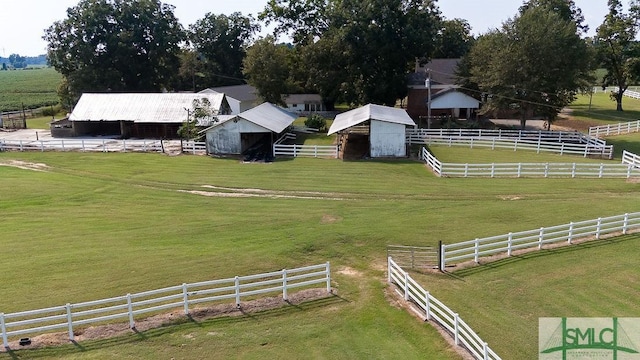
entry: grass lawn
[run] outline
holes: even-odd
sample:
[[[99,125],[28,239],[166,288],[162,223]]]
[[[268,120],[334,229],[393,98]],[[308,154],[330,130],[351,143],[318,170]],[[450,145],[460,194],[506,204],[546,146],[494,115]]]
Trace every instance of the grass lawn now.
[[[562,248],[531,253],[454,272],[450,274],[425,275],[417,274],[416,279],[427,286],[431,293],[460,314],[503,359],[536,359],[538,347],[538,317],[640,317],[640,309],[637,305],[638,290],[640,286],[640,273],[637,267],[637,260],[640,255],[640,234],[635,234],[606,240],[600,240]]]
[[[623,112],[616,111],[616,102],[611,100],[608,93],[600,92],[593,94],[592,98],[588,95],[579,95],[576,101],[569,106],[573,111],[573,117],[579,120],[587,121],[594,124],[592,126],[639,120],[640,118],[640,100],[627,97],[623,97]],[[589,105],[591,100],[591,108]]]
[[[609,163],[613,162],[618,163],[621,161],[620,157],[612,160],[599,158],[587,158],[577,155],[563,155],[545,152],[537,153],[533,151],[524,150],[516,151],[505,149],[476,148],[472,149],[468,147],[459,146],[431,145],[428,150],[441,161],[447,163],[464,163],[475,164],[498,163],[580,163]]]
[[[434,246],[440,240],[448,243],[635,211],[640,201],[638,184],[619,179],[438,179],[418,161],[343,161],[326,159],[298,158],[266,164],[242,164],[235,160],[186,155],[170,157],[158,154],[30,153],[0,152],[0,164],[17,160],[49,165],[44,173],[0,165],[2,233],[0,247],[11,254],[0,261],[0,280],[4,285],[0,308],[5,313],[110,297],[189,282],[257,273],[331,261],[337,297],[247,316],[185,323],[118,338],[32,351],[20,351],[0,357],[49,358],[203,358],[214,354],[221,358],[403,358],[458,359],[434,329],[387,303],[385,292],[385,248],[387,244]],[[505,350],[502,341],[524,342],[516,331],[498,340],[494,334],[495,324],[482,318],[510,318],[515,311],[502,309],[502,295],[509,296],[510,287],[497,287],[485,295],[473,296],[480,285],[463,287],[479,276],[478,284],[500,281],[505,273],[489,271],[458,273],[451,279],[437,275],[422,284],[454,309],[499,352]],[[284,191],[292,195],[314,192],[326,193],[326,199],[204,197],[178,190],[208,190],[202,185]],[[534,258],[525,262],[530,267],[517,278],[522,282],[552,271],[575,256],[587,259],[597,256],[568,251],[559,253],[548,267]],[[635,254],[627,249],[610,250],[609,246],[637,242],[609,241],[612,245],[593,247],[604,260],[622,252],[621,264]],[[559,298],[555,309],[572,312],[574,299],[567,295]],[[465,302],[481,298],[484,311],[464,310]],[[581,278],[567,277],[568,287],[583,287]],[[637,278],[637,269],[630,265],[627,276]],[[589,274],[592,283],[601,278],[596,274]],[[516,354],[526,354],[528,345],[523,346]],[[530,315],[544,310],[544,303]]]

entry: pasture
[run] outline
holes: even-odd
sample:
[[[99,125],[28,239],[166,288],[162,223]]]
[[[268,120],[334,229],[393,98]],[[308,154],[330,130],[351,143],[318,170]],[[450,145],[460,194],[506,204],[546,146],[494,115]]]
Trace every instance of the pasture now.
[[[588,95],[579,95],[574,103],[570,107],[573,111],[571,116],[592,126],[629,121],[634,121],[640,119],[640,101],[624,96],[622,104],[624,111],[620,112],[616,111],[616,102],[610,99],[609,93],[600,91],[591,97]]]
[[[1,247],[6,250],[0,270],[5,288],[0,303],[0,311],[9,312],[102,298],[182,283],[254,273],[331,261],[337,297],[238,318],[220,318],[202,322],[189,322],[118,338],[38,350],[16,351],[13,356],[71,358],[133,357],[205,357],[211,353],[223,358],[299,358],[301,353],[310,358],[458,358],[432,327],[421,323],[404,310],[391,306],[385,296],[385,248],[386,244],[435,245],[440,240],[451,242],[637,210],[640,194],[635,183],[619,180],[531,179],[437,179],[420,162],[407,161],[369,161],[347,162],[323,159],[282,159],[270,164],[242,164],[235,160],[183,155],[175,157],[153,154],[0,153],[0,164],[15,160],[48,165],[44,173],[0,165],[2,229]],[[196,195],[185,191],[208,191],[203,185],[214,186],[230,194],[262,188],[268,196],[245,198]],[[470,316],[455,304],[451,304],[482,337],[494,329]],[[501,299],[488,294],[482,300],[502,318],[512,313],[500,313]],[[437,296],[457,297],[444,283],[431,290]],[[269,191],[295,196],[291,198],[268,197]],[[594,274],[592,282],[600,281],[604,290],[610,284]],[[557,309],[571,309],[571,304],[557,304]],[[492,347],[500,339],[487,337]],[[465,298],[474,290],[460,290]],[[451,285],[466,283],[452,278]]]
[[[57,88],[62,78],[62,76],[52,68],[32,68],[34,69],[22,70],[0,71],[0,112],[21,110],[22,108],[29,109],[58,104],[59,100],[57,93]]]

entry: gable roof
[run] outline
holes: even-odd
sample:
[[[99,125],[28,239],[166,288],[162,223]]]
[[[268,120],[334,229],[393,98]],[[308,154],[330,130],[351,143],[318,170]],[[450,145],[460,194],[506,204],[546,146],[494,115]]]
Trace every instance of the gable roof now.
[[[246,120],[266,129],[276,133],[280,133],[292,124],[296,120],[298,116],[291,113],[279,107],[268,102],[262,104],[236,115],[228,117],[220,117],[218,122],[206,129],[204,131],[214,128],[234,118],[241,118]]]
[[[369,120],[375,120],[393,123],[415,126],[415,122],[410,118],[406,111],[402,109],[373,104],[369,104],[337,115],[330,128],[327,134],[327,136]]]
[[[174,123],[186,121],[187,115],[187,109],[192,109],[194,99],[206,98],[211,102],[211,107],[217,114],[225,112],[229,107],[224,94],[163,93],[84,93],[69,116],[69,121],[132,121],[138,123]]]
[[[428,77],[427,70],[431,70],[431,79],[434,84],[450,85],[455,84],[456,78],[455,72],[460,61],[460,59],[433,59],[422,66],[417,66],[414,73],[408,74],[408,85],[420,85],[424,86],[426,78]]]
[[[431,97],[431,108],[434,109],[463,108],[471,108],[476,109],[480,107],[480,101],[462,92],[457,91],[456,87],[451,87],[441,91],[440,91]]]
[[[239,85],[217,87],[206,89],[201,91],[200,93],[224,93],[228,97],[241,101],[254,101],[258,99],[257,92],[256,88],[252,86],[247,84]]]

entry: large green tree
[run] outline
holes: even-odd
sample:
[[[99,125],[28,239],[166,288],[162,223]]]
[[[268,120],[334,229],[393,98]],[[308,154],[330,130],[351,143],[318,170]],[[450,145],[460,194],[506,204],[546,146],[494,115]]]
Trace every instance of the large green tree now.
[[[598,27],[595,42],[601,64],[607,71],[603,81],[603,86],[615,85],[618,91],[612,94],[618,111],[623,111],[622,103],[624,91],[632,84],[640,81],[640,46],[636,40],[640,18],[640,4],[635,0],[630,1],[630,9],[628,13],[624,12],[622,3],[618,0],[608,0],[609,11],[602,24]]]
[[[275,39],[271,35],[267,37],[256,41],[247,51],[247,55],[244,60],[243,64],[244,68],[244,74],[248,79],[249,84],[255,87],[260,98],[265,101],[280,105],[286,105],[282,96],[288,93],[291,86],[291,72],[292,50],[284,44],[275,44]]]
[[[252,16],[244,16],[237,12],[227,16],[223,14],[219,15],[208,13],[194,24],[189,26],[189,39],[194,51],[198,54],[201,65],[202,82],[208,87],[213,86],[233,85],[243,83],[242,62],[246,54],[246,50],[253,38],[256,32],[261,29]]]
[[[307,84],[313,84],[321,94],[332,94],[330,101],[335,96],[341,100],[353,104],[374,103],[392,105],[406,94],[406,73],[415,58],[430,57],[440,21],[440,14],[433,0],[271,0],[264,12],[260,15],[261,19],[276,23],[276,33],[291,33],[296,46],[313,48],[302,51],[309,59],[323,59],[327,61],[310,63]]]
[[[539,7],[543,8],[548,11],[551,11],[557,14],[564,20],[569,21],[573,21],[576,25],[579,31],[585,33],[589,30],[588,25],[584,24],[585,19],[580,8],[576,5],[574,0],[528,0],[519,8],[520,14],[524,14],[528,10],[532,8]]]
[[[470,72],[472,79],[486,95],[483,111],[516,109],[520,115],[521,127],[525,127],[527,118],[532,114],[545,115],[549,120],[553,120],[559,111],[574,100],[577,92],[589,87],[592,81],[591,71],[593,55],[585,41],[581,39],[575,22],[561,18],[559,14],[541,6],[530,8],[514,18],[504,23],[501,29],[490,32],[480,37],[469,55]]]
[[[437,32],[435,49],[432,55],[433,58],[461,58],[470,50],[475,40],[471,32],[471,26],[466,20],[460,19],[454,19],[450,20],[443,20],[441,23]]]
[[[176,73],[179,66],[180,43],[184,41],[184,32],[173,12],[174,6],[155,0],[81,0],[78,5],[67,10],[67,18],[56,22],[46,30],[43,37],[48,43],[48,58],[52,66],[66,78],[69,93],[77,96],[83,92],[123,91],[138,92],[160,91],[170,85],[172,76]]]

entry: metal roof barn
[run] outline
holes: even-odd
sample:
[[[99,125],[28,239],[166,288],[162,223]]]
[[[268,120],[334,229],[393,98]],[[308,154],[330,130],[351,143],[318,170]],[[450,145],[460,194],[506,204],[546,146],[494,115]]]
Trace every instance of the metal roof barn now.
[[[220,121],[205,129],[208,152],[212,154],[242,154],[253,148],[260,148],[260,151],[270,154],[272,157],[272,146],[275,136],[285,131],[295,120],[297,116],[281,108],[270,103],[264,103],[260,105],[234,116],[225,117],[221,117]]]
[[[160,93],[84,93],[68,118],[73,126],[75,135],[119,135],[123,137],[130,137],[173,138],[177,137],[177,130],[187,119],[189,113],[193,108],[193,100],[207,98],[211,105],[214,115],[228,114],[230,110],[229,105],[224,94]],[[209,120],[201,124],[205,126],[211,124]]]
[[[416,126],[415,122],[411,119],[404,109],[390,107],[373,104],[369,104],[337,115],[329,130],[328,135],[338,133],[338,143],[341,144],[343,159],[347,152],[350,144],[358,144],[368,143],[368,154],[371,158],[384,157],[406,157],[407,153],[405,135],[407,126]],[[367,154],[355,154],[359,157],[368,155]]]

